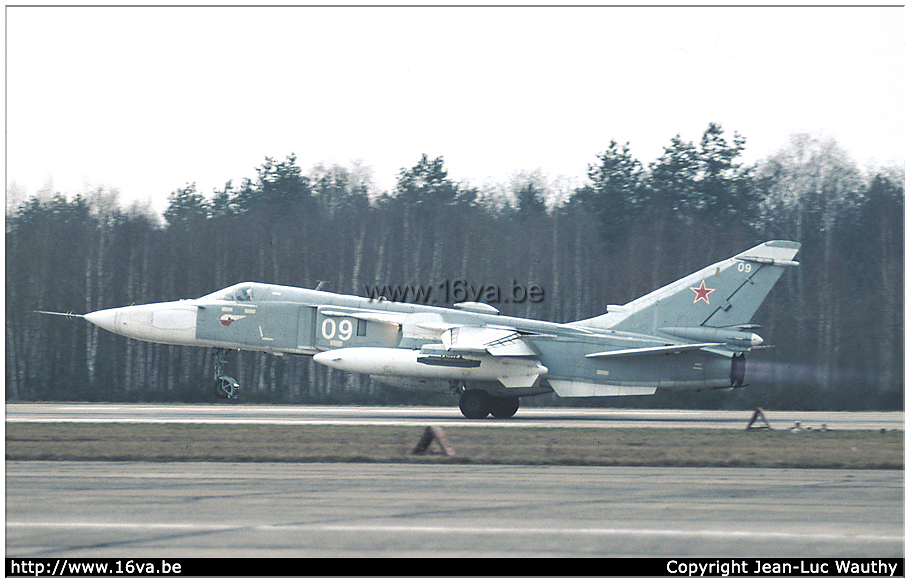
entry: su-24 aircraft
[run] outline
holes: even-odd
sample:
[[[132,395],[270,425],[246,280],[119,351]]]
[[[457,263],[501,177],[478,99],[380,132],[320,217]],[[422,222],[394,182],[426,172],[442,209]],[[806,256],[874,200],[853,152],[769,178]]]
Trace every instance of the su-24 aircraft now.
[[[407,389],[456,393],[461,410],[467,418],[512,417],[518,409],[520,398],[554,391],[560,397],[651,395],[658,391],[684,389],[695,390],[741,387],[746,381],[745,353],[764,342],[749,321],[786,268],[799,266],[793,259],[801,245],[788,241],[769,241],[698,271],[624,305],[610,305],[602,315],[566,324],[504,316],[487,303],[463,302],[449,308],[393,302],[262,283],[240,283],[197,299],[106,309],[83,315],[89,322],[117,334],[142,341],[213,348],[215,391],[220,398],[236,398],[240,389],[236,380],[224,374],[226,350],[266,351],[278,355],[312,355],[317,363],[340,370],[369,375],[380,382]]]

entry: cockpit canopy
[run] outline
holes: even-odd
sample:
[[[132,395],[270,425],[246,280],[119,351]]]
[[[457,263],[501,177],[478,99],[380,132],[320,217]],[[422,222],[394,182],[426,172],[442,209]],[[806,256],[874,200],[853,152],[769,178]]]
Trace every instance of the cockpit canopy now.
[[[239,283],[224,289],[209,294],[200,298],[200,300],[213,301],[252,302],[263,298],[264,294],[264,288],[261,284],[251,283]]]

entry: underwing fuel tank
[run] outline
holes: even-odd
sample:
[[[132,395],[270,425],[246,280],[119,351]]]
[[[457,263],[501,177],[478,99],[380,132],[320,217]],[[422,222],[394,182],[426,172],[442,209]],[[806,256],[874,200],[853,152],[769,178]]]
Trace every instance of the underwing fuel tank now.
[[[412,377],[476,381],[498,381],[508,388],[523,388],[533,386],[541,376],[549,371],[538,360],[509,357],[500,357],[478,354],[454,354],[441,351],[431,351],[394,348],[352,347],[331,350],[319,353],[313,357],[316,362],[336,369],[364,374],[400,377]]]

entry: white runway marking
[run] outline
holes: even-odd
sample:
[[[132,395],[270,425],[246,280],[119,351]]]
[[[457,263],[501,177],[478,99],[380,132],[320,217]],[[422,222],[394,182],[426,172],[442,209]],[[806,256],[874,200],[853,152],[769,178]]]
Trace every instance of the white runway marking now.
[[[145,423],[214,424],[321,425],[446,426],[549,427],[593,427],[710,428],[745,429],[754,411],[638,409],[601,408],[546,408],[522,407],[513,419],[468,420],[461,415],[457,407],[425,407],[321,406],[299,405],[270,406],[237,404],[227,405],[174,405],[59,403],[13,403],[5,406],[5,422],[10,423],[34,422],[55,423]],[[787,429],[798,423],[806,430],[824,427],[833,430],[904,430],[904,412],[848,412],[764,411],[774,429]]]
[[[315,524],[292,525],[217,524],[165,523],[56,522],[7,522],[7,528],[27,528],[57,530],[65,529],[78,530],[185,530],[209,532],[214,531],[245,530],[325,533],[332,532],[403,534],[471,535],[484,536],[506,535],[515,536],[634,536],[650,538],[675,537],[770,539],[789,539],[829,541],[871,541],[900,542],[904,540],[903,536],[854,534],[850,533],[774,532],[768,531],[663,529],[625,528],[572,528],[467,526],[463,527],[407,525],[337,525]]]

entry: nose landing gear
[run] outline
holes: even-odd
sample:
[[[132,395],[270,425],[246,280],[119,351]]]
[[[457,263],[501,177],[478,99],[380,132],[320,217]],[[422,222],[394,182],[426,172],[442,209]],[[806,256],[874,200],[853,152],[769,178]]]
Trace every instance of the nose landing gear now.
[[[227,349],[219,348],[215,348],[212,356],[214,368],[214,383],[213,387],[216,397],[223,399],[237,399],[239,396],[240,385],[234,378],[224,374],[224,368],[227,363],[226,357]]]

